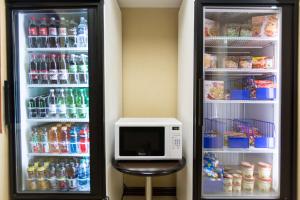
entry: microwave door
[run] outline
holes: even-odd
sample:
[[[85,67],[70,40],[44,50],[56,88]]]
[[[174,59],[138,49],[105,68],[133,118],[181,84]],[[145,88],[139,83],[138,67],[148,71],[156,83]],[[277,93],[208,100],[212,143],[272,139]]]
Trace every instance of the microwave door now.
[[[161,157],[165,156],[165,127],[120,127],[119,132],[119,152],[121,157]]]

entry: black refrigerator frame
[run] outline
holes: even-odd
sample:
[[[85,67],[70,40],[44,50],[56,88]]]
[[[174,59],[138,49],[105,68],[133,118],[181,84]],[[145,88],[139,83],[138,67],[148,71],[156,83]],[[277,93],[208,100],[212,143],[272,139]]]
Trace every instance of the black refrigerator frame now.
[[[202,180],[202,134],[203,116],[203,85],[204,81],[202,64],[203,62],[203,41],[204,37],[203,30],[203,6],[236,6],[241,7],[246,6],[257,7],[270,6],[274,5],[282,8],[282,50],[281,55],[282,59],[281,63],[283,68],[282,73],[281,128],[281,132],[286,137],[281,137],[281,159],[280,163],[281,167],[280,171],[281,175],[280,188],[280,199],[285,200],[293,200],[297,199],[297,132],[298,128],[297,124],[298,78],[298,12],[299,0],[195,0],[194,15],[194,103],[194,107],[193,148],[193,200],[197,200],[204,199],[201,194]]]
[[[5,120],[9,133],[9,162],[10,168],[9,172],[10,180],[10,198],[16,200],[51,200],[55,199],[68,200],[76,200],[109,199],[106,195],[105,133],[104,90],[104,4],[104,0],[49,0],[45,1],[37,0],[6,0],[6,24],[7,46],[7,81],[5,81]],[[90,82],[89,87],[90,104],[89,125],[91,131],[90,140],[91,180],[91,192],[85,193],[17,193],[17,186],[16,155],[16,140],[15,136],[16,126],[16,120],[19,120],[18,114],[19,110],[15,110],[14,106],[17,102],[17,94],[13,89],[18,87],[18,81],[13,77],[18,71],[17,61],[18,55],[16,46],[18,42],[13,40],[17,37],[18,33],[14,31],[13,12],[19,10],[35,10],[44,9],[48,10],[55,9],[79,9],[84,8],[88,9],[89,42],[89,78]]]

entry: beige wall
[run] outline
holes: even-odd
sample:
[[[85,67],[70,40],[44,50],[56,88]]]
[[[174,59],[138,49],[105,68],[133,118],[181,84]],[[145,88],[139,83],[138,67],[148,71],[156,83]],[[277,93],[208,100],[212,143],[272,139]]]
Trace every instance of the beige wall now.
[[[126,8],[122,10],[123,44],[123,117],[176,117],[177,113],[177,66],[178,58],[177,54],[178,44],[178,9],[161,8],[161,9]],[[154,186],[176,186],[176,177],[173,175],[167,177],[154,179]],[[140,177],[134,177],[125,175],[124,180],[125,184],[129,186],[144,186],[144,179]]]

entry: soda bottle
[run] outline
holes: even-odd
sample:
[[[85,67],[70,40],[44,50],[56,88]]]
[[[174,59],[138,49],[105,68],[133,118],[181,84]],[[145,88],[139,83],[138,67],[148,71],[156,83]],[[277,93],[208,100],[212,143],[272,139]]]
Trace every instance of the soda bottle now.
[[[52,191],[56,191],[58,189],[56,177],[56,170],[55,165],[52,161],[52,163],[50,163],[48,170],[48,180],[50,188]]]
[[[48,60],[46,54],[42,54],[41,56],[40,65],[40,69],[39,71],[40,77],[39,77],[41,85],[42,84],[48,84]]]
[[[77,84],[79,81],[78,80],[77,67],[76,58],[75,54],[71,54],[71,57],[68,70],[69,76],[69,83],[72,84]]]
[[[81,159],[80,162],[78,176],[78,182],[79,190],[83,191],[87,189],[87,167],[84,159]]]
[[[33,84],[38,84],[39,80],[39,76],[38,74],[39,72],[37,60],[37,56],[34,54],[31,55],[30,65],[29,74],[30,74],[29,79],[30,77],[30,83]]]
[[[54,93],[54,89],[50,89],[50,93],[48,97],[48,115],[51,117],[56,117],[57,112],[56,103],[56,97]]]
[[[33,15],[30,19],[28,33],[28,39],[29,47],[32,48],[37,48],[38,46],[37,38],[38,34],[38,28],[36,23],[36,19]]]
[[[77,189],[77,172],[74,162],[70,162],[70,164],[67,170],[67,178],[68,188],[72,191],[78,190]]]
[[[65,191],[67,189],[66,174],[65,164],[62,161],[59,165],[58,169],[56,169],[56,176],[57,180],[58,188],[60,191]]]
[[[27,190],[33,191],[37,189],[36,176],[34,164],[30,162],[28,165],[27,171],[27,175],[28,179],[26,181],[26,186]]]
[[[83,84],[87,84],[88,82],[88,70],[87,59],[87,55],[83,54],[81,54],[80,57],[78,64],[78,70],[77,68],[79,78],[79,82]]]
[[[58,113],[59,117],[64,118],[66,117],[66,110],[67,112],[66,104],[66,100],[64,94],[64,89],[60,89],[60,93],[57,98],[57,115]]]
[[[48,133],[47,128],[42,128],[42,130],[40,134],[40,152],[43,153],[49,153],[49,148],[48,137]]]
[[[39,38],[38,43],[40,48],[46,48],[47,46],[48,28],[48,26],[46,17],[42,17],[41,19],[40,17],[39,33]]]
[[[54,53],[53,55],[52,53],[51,58],[49,69],[49,76],[50,84],[57,84],[58,82],[58,72],[56,59],[56,55]]]
[[[67,47],[67,42],[68,44],[67,39],[68,39],[67,36],[67,25],[66,21],[64,17],[62,17],[61,16],[60,21],[58,29],[58,36],[59,34],[58,41],[59,47]]]
[[[88,153],[89,149],[88,133],[85,127],[82,127],[80,131],[80,143],[79,141],[80,151],[82,153]]]
[[[60,84],[66,84],[68,83],[68,79],[67,64],[65,58],[65,54],[61,54],[59,63],[58,67],[59,71],[59,80]]]
[[[49,34],[48,41],[49,44],[47,45],[52,48],[56,48],[57,46],[57,34],[58,36],[57,30],[57,26],[56,21],[54,17],[52,17],[51,16],[49,25],[48,30]]]
[[[78,150],[77,139],[78,141],[77,131],[75,127],[72,127],[70,131],[70,153],[76,153],[80,152]]]
[[[44,164],[44,162],[39,162],[37,170],[37,185],[39,190],[45,190],[49,189],[48,180],[47,182],[46,175],[46,170]]]
[[[87,116],[87,106],[85,100],[84,89],[79,89],[79,92],[77,92],[76,102],[76,106],[77,114],[79,118],[86,118]]]
[[[39,112],[38,113],[40,118],[44,118],[47,117],[47,103],[46,105],[47,98],[45,97],[41,97],[43,96],[39,97],[38,108]]]
[[[75,102],[73,94],[73,90],[71,89],[66,89],[66,99],[67,113],[67,117],[70,118],[75,118],[77,117],[76,110]]]
[[[64,125],[61,129],[61,131],[59,135],[59,145],[60,153],[69,153],[68,137],[68,133],[66,125],[65,127]]]
[[[86,21],[84,17],[80,17],[80,24],[78,25],[77,34],[77,46],[80,47],[87,47],[88,41],[88,27]]]
[[[31,118],[36,118],[38,116],[37,113],[37,107],[35,98],[30,98],[28,101],[27,105],[28,111],[28,117]]]
[[[37,153],[41,152],[39,150],[39,136],[38,132],[36,128],[34,128],[32,129],[31,138],[31,149],[32,153]]]
[[[51,128],[48,135],[49,145],[50,154],[51,153],[59,153],[58,138],[57,127],[51,127]]]
[[[77,47],[77,28],[78,24],[73,20],[71,20],[68,27],[68,46],[71,47]]]

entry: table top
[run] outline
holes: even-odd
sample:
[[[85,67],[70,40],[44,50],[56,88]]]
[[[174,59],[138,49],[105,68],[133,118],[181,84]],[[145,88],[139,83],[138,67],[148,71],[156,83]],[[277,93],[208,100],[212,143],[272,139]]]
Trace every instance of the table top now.
[[[171,174],[176,172],[184,168],[186,161],[184,157],[180,160],[170,161],[166,160],[160,161],[129,161],[117,160],[113,159],[112,162],[113,167],[117,169],[119,171],[123,173],[132,175],[141,176],[162,176]]]

